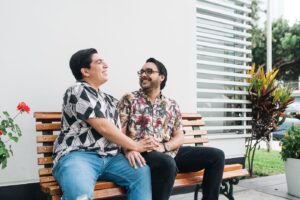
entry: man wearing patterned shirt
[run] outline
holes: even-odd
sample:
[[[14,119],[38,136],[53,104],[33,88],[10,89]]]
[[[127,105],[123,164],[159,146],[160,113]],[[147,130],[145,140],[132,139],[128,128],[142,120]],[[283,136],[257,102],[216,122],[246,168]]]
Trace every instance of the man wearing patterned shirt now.
[[[126,149],[125,154],[131,165],[134,166],[138,163],[142,163],[146,162],[150,167],[151,171],[152,189],[152,194],[153,200],[168,200],[171,194],[177,172],[194,172],[205,168],[204,178],[202,186],[203,190],[203,200],[214,200],[218,199],[220,186],[222,178],[224,166],[224,152],[218,149],[207,147],[197,147],[187,146],[181,147],[184,138],[182,128],[181,113],[177,103],[175,101],[164,96],[161,91],[165,86],[167,78],[167,71],[164,65],[154,58],[149,58],[138,73],[141,89],[123,96],[118,104],[118,108],[122,126],[122,131],[134,140],[139,141],[146,137],[153,137],[160,144],[155,150],[146,152],[141,154],[138,152]]]
[[[63,194],[62,200],[88,200],[92,199],[94,189],[96,181],[112,181],[128,190],[128,199],[135,200],[151,200],[151,180],[149,167],[142,164],[136,169],[132,168],[126,158],[120,152],[120,146],[134,151],[141,152],[154,149],[155,145],[152,145],[152,139],[148,138],[138,141],[132,140],[121,132],[119,116],[116,106],[117,102],[115,98],[103,92],[99,89],[108,79],[107,69],[109,68],[94,48],[77,51],[70,59],[70,68],[77,82],[66,90],[63,100],[61,132],[55,142],[54,147],[54,160],[53,175],[61,187]]]

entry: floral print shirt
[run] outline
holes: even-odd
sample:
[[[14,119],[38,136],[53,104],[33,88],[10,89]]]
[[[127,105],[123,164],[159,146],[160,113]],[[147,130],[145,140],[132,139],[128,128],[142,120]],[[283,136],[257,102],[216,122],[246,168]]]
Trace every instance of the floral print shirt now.
[[[118,104],[118,108],[120,116],[121,124],[122,128],[125,128],[127,135],[133,139],[137,141],[141,139],[146,135],[152,136],[160,143],[169,141],[172,138],[173,132],[179,129],[182,129],[182,124],[181,113],[178,105],[175,101],[168,98],[161,94],[155,100],[153,104],[143,91],[141,90],[130,93],[124,95],[121,99]],[[166,153],[173,157],[176,157],[177,150]]]

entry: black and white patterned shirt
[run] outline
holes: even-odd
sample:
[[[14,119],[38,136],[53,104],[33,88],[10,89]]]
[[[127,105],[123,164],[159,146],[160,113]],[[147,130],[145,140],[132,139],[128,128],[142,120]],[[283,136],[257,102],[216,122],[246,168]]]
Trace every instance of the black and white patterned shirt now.
[[[118,145],[109,141],[88,124],[86,120],[90,118],[106,118],[119,128],[121,127],[118,112],[116,108],[117,103],[117,99],[109,95],[104,93],[99,90],[97,91],[91,87],[88,83],[81,81],[75,82],[75,84],[68,88],[64,95],[62,113],[62,122],[61,131],[54,144],[54,165],[63,156],[72,151],[78,150],[91,151],[96,151],[100,156],[115,155],[119,152],[120,148]]]

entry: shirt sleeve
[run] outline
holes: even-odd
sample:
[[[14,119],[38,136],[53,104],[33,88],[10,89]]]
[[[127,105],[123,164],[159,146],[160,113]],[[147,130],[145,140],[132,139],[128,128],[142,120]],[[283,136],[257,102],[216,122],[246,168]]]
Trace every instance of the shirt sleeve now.
[[[75,116],[80,120],[85,121],[90,118],[105,118],[105,116],[102,110],[101,109],[102,106],[100,101],[98,101],[97,97],[84,87],[82,86],[71,91],[70,103],[73,104],[72,106]]]
[[[130,114],[130,110],[131,104],[130,99],[130,94],[125,94],[120,100],[117,105],[117,107],[119,114],[121,123],[121,127],[123,128],[127,128],[129,120]]]
[[[173,131],[180,130],[182,130],[182,115],[178,104],[174,101],[174,116],[175,114],[174,126]]]

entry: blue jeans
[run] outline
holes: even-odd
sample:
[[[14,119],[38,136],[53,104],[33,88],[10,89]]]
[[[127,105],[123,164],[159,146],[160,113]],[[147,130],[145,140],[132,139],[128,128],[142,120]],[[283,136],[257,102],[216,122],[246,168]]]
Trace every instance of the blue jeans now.
[[[55,166],[53,170],[53,175],[58,182],[63,192],[62,200],[92,200],[94,188],[97,181],[111,181],[127,189],[127,196],[129,200],[152,200],[151,185],[151,178],[149,166],[141,167],[137,169],[132,168],[126,158],[121,154],[114,156],[100,157],[96,152],[80,151],[74,151],[61,158]]]

